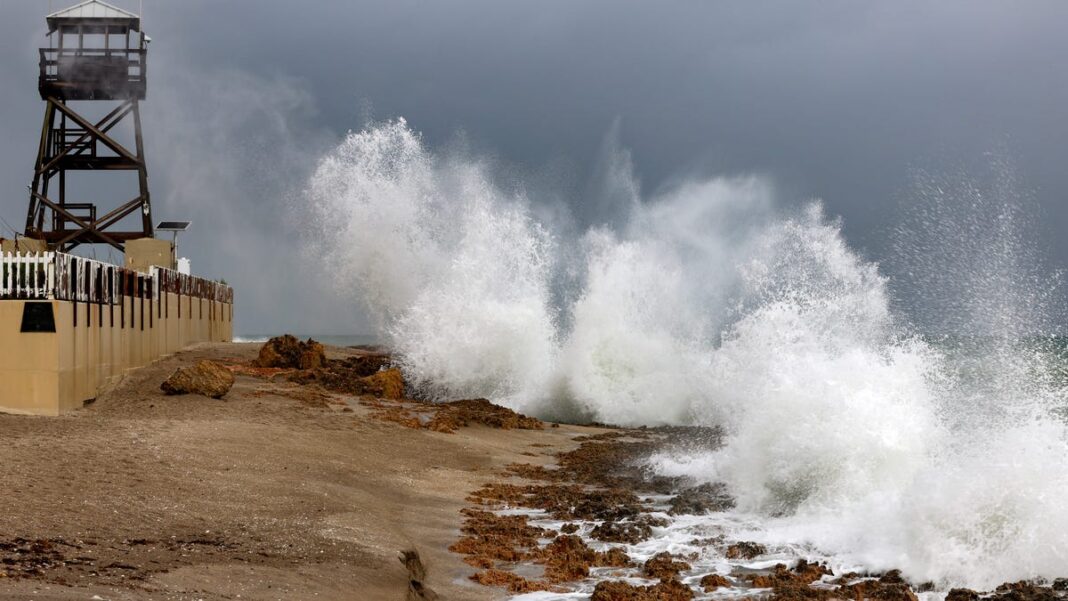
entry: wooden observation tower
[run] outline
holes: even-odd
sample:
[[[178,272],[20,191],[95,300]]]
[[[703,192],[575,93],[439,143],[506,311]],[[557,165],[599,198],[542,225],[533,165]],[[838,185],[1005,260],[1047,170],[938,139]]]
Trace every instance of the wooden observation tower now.
[[[46,106],[26,220],[25,236],[45,241],[51,249],[65,251],[82,244],[107,243],[123,251],[126,241],[154,236],[139,107],[146,94],[146,56],[149,39],[141,30],[141,17],[98,0],[89,0],[47,16],[50,46],[40,49],[39,93]],[[72,203],[67,193],[68,172],[89,171],[136,171],[138,192],[131,200],[125,196],[101,206],[81,199]],[[80,105],[103,114],[102,103],[114,105],[102,118],[89,119],[71,106],[72,102],[93,101],[94,105]],[[132,144],[119,142],[122,128],[114,129],[125,120],[132,120]]]

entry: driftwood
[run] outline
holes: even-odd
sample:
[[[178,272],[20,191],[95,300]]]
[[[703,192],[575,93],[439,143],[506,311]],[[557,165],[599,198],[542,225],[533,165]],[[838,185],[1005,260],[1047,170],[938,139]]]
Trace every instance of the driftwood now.
[[[431,589],[425,586],[423,582],[426,578],[426,570],[417,550],[403,550],[398,559],[406,568],[409,576],[409,581],[406,601],[441,601],[441,597]]]

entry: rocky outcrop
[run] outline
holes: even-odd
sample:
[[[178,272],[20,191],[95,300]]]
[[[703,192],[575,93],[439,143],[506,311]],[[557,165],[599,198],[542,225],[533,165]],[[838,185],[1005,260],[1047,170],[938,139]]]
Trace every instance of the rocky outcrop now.
[[[709,574],[702,577],[699,583],[706,593],[714,592],[716,589],[726,587],[731,587],[732,585],[729,579],[722,575],[718,574]]]
[[[297,371],[288,375],[290,381],[301,384],[317,384],[332,391],[356,395],[366,395],[399,401],[404,395],[404,379],[399,369],[387,367],[389,363],[389,357],[385,355],[369,355],[338,360],[326,360],[321,366]]]
[[[669,515],[696,515],[726,511],[734,507],[734,500],[727,492],[725,483],[706,483],[682,491],[670,501]]]
[[[649,538],[652,534],[652,528],[666,526],[667,521],[644,514],[631,520],[621,521],[607,520],[594,527],[590,533],[591,537],[599,541],[635,544]]]
[[[233,386],[235,379],[231,371],[220,364],[206,360],[201,360],[196,365],[178,368],[160,387],[163,392],[169,395],[186,394],[198,394],[217,399],[223,397]]]
[[[669,552],[662,552],[655,555],[647,561],[643,566],[642,574],[646,577],[663,581],[668,581],[677,577],[681,572],[691,569],[691,567],[688,563],[681,561],[677,561],[675,556]]]
[[[401,399],[404,395],[404,382],[403,377],[399,369],[391,368],[373,374],[365,377],[359,380],[360,384],[357,388],[359,388],[360,393],[372,395],[376,397],[395,400]]]
[[[764,546],[757,543],[743,541],[729,545],[725,552],[725,556],[729,559],[753,559],[768,552]]]
[[[597,584],[589,601],[691,601],[695,596],[691,589],[677,580],[669,580],[650,586],[642,586],[634,585],[624,581],[602,581]]]
[[[287,368],[307,370],[321,367],[326,363],[325,350],[323,345],[309,338],[307,341],[302,342],[292,335],[287,334],[282,336],[272,338],[261,347],[258,358],[252,362],[253,367],[270,368]]]
[[[492,403],[486,399],[466,399],[438,404],[439,410],[437,414],[430,424],[430,428],[438,431],[450,431],[473,424],[479,424],[493,428],[508,430],[513,429],[543,429],[543,423],[538,419],[521,414],[507,408]]]

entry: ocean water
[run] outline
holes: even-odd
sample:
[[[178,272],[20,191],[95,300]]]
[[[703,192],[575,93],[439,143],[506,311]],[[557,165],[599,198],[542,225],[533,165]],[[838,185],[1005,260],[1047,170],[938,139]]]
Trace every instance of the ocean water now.
[[[381,337],[371,334],[337,334],[325,335],[293,334],[302,340],[310,338],[327,345],[340,347],[359,346],[373,346],[378,345]],[[233,341],[239,343],[254,343],[261,344],[267,342],[270,338],[283,335],[287,332],[280,332],[271,334],[254,334],[236,335]]]
[[[1016,186],[1003,172],[989,185],[962,177],[920,176],[913,187],[917,205],[898,233],[895,279],[853,250],[817,201],[797,209],[780,208],[773,185],[758,176],[688,180],[643,197],[624,151],[606,154],[614,194],[605,225],[580,228],[523,187],[499,185],[490,164],[477,158],[433,154],[403,119],[352,133],[321,161],[307,188],[309,206],[322,210],[315,244],[344,290],[376,317],[379,337],[394,349],[409,380],[429,399],[484,396],[527,413],[551,419],[635,425],[687,424],[722,427],[727,437],[722,448],[657,455],[648,461],[660,473],[726,483],[739,504],[733,513],[675,521],[644,550],[671,549],[707,530],[762,543],[782,556],[815,558],[861,570],[901,569],[911,581],[986,589],[1006,581],[1068,575],[1068,400],[1064,338],[1063,289],[1058,272],[1042,268]],[[727,565],[703,548],[710,570]]]

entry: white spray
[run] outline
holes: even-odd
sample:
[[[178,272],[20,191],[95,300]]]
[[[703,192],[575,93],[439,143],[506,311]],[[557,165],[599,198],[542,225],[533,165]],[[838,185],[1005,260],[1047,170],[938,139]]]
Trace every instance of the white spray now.
[[[323,208],[320,247],[339,283],[365,302],[396,350],[409,380],[430,398],[487,396],[523,411],[557,418],[590,419],[627,425],[690,424],[722,426],[728,443],[708,456],[660,457],[660,468],[729,484],[742,511],[764,516],[767,527],[752,536],[774,545],[801,545],[876,569],[902,568],[914,580],[980,587],[1022,578],[1058,576],[1068,563],[1068,437],[1056,412],[1066,405],[1061,387],[1037,374],[1032,356],[1003,345],[964,371],[945,350],[911,334],[892,312],[887,280],[846,246],[837,223],[826,219],[817,203],[794,215],[775,210],[771,185],[756,177],[691,181],[648,199],[623,199],[627,217],[566,240],[535,218],[525,194],[503,192],[480,160],[437,157],[401,119],[354,133],[322,161],[308,189],[313,205]],[[614,189],[639,191],[626,169],[601,169],[630,179]],[[553,285],[570,281],[575,288],[559,295]]]

